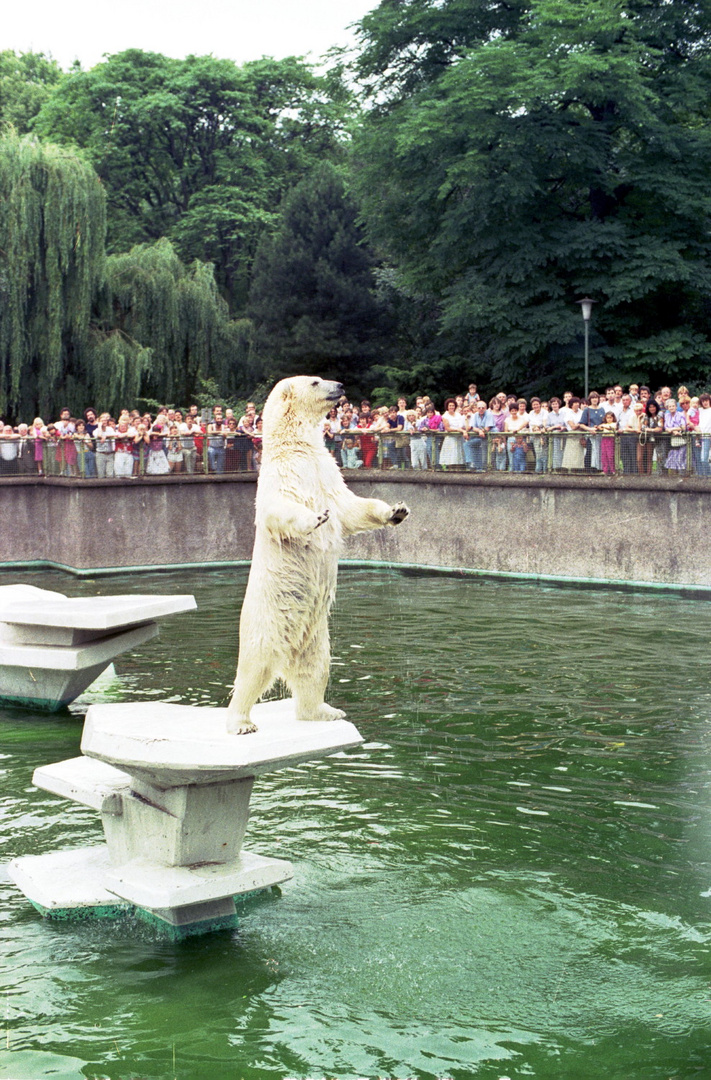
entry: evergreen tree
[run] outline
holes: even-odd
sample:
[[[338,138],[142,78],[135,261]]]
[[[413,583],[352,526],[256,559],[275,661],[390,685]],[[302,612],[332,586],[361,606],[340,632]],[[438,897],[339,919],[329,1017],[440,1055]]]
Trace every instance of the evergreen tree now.
[[[341,379],[360,389],[367,381],[369,368],[386,355],[392,327],[384,308],[376,296],[373,255],[364,240],[363,230],[358,221],[358,209],[338,170],[326,163],[311,176],[300,183],[286,198],[276,234],[262,244],[257,256],[248,309],[255,326],[255,346],[264,376],[273,379],[290,374],[315,372],[324,377]]]
[[[586,294],[595,299],[592,378],[683,378],[702,382],[711,371],[711,204],[708,193],[711,147],[708,104],[711,88],[711,3],[668,4],[658,0],[538,0],[505,6],[477,0],[385,0],[362,23],[361,73],[377,96],[360,140],[358,182],[371,234],[382,246],[409,290],[425,294],[440,307],[440,326],[471,359],[472,372],[506,384],[547,390],[574,377],[581,386],[582,322],[575,301]]]
[[[94,291],[103,274],[105,222],[104,195],[93,169],[74,153],[63,148],[10,134],[0,137],[0,412],[56,408],[58,401],[70,401],[72,393],[81,383],[86,342]]]

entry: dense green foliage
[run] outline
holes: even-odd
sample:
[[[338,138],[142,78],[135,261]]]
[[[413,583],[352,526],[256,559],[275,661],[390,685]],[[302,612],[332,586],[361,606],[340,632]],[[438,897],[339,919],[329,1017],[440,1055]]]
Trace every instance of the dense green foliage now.
[[[369,368],[383,356],[392,326],[386,310],[376,295],[373,254],[366,244],[356,204],[347,191],[342,175],[332,165],[324,164],[294,188],[286,199],[276,232],[263,242],[256,261],[248,311],[256,326],[256,349],[265,378],[278,378],[290,373],[305,373],[316,370],[325,377],[344,379],[356,391],[364,388]]]
[[[63,73],[56,61],[39,53],[28,52],[17,54],[11,50],[0,51],[0,129],[12,128],[17,134],[27,134],[33,121],[62,78]]]
[[[271,225],[284,192],[326,156],[338,154],[350,98],[336,77],[316,76],[309,67],[293,57],[278,61],[264,59],[239,67],[231,61],[207,56],[177,60],[159,54],[130,50],[111,57],[90,70],[71,73],[43,109],[34,127],[43,136],[83,148],[96,168],[108,195],[108,250],[125,251],[133,245],[169,237],[183,260],[199,259],[214,262],[218,281],[233,310],[244,308],[251,264],[261,233]]]
[[[711,164],[709,35],[711,7],[707,2],[674,5],[646,0],[623,5],[613,0],[532,0],[531,4],[491,5],[480,0],[413,0],[401,4],[385,0],[363,23],[364,46],[360,70],[378,96],[360,136],[358,183],[371,231],[397,269],[402,286],[430,297],[440,310],[440,327],[453,338],[457,355],[470,357],[471,369],[510,386],[558,387],[580,368],[582,319],[574,301],[587,293],[599,302],[594,315],[593,374],[603,380],[623,376],[705,378],[711,368],[711,250],[708,177]]]
[[[28,412],[63,399],[76,407],[95,391],[113,403],[135,397],[181,400],[210,385],[235,398],[249,393],[257,381],[308,368],[339,377],[355,392],[452,393],[473,377],[486,389],[582,389],[583,326],[576,299],[593,297],[591,380],[684,381],[700,386],[711,380],[711,113],[711,0],[392,0],[384,0],[360,23],[360,52],[347,80],[337,67],[322,75],[297,58],[237,64],[210,56],[177,59],[133,49],[110,57],[90,70],[62,71],[43,54],[0,52],[0,407]],[[354,105],[353,80],[363,88],[363,106]]]
[[[72,153],[58,147],[10,134],[0,138],[0,411],[19,409],[29,412],[54,406],[82,384],[89,323],[95,292],[103,274],[105,218],[104,194],[92,168]]]
[[[248,333],[242,324],[230,321],[227,303],[218,293],[212,265],[197,261],[186,268],[167,239],[136,247],[127,253],[107,257],[106,274],[99,305],[100,318],[94,323],[88,368],[92,386],[102,389],[101,401],[111,409],[143,397],[182,403],[192,400],[203,380],[211,378],[228,391],[233,388],[235,363],[246,351]]]

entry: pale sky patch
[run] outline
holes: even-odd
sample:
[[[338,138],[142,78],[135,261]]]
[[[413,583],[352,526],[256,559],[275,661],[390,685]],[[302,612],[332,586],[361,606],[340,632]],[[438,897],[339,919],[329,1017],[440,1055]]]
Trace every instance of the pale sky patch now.
[[[239,64],[268,55],[278,59],[292,55],[304,56],[314,63],[332,46],[353,44],[353,34],[347,27],[378,5],[378,0],[112,0],[37,0],[21,3],[6,0],[0,22],[0,49],[50,53],[65,69],[77,58],[86,69],[101,61],[103,54],[138,48],[178,58],[191,54],[230,58]]]

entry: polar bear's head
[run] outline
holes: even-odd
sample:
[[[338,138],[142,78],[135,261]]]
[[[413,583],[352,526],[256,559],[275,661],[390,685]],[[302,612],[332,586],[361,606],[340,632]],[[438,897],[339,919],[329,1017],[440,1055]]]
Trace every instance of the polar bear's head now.
[[[270,393],[263,411],[264,432],[265,438],[278,427],[306,426],[311,427],[317,425],[327,414],[329,410],[343,396],[343,387],[341,383],[322,379],[316,376],[293,376],[277,383]]]

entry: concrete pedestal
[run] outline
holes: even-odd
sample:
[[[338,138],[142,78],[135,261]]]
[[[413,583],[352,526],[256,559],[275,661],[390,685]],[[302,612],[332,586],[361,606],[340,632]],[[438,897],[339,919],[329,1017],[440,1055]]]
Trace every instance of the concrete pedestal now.
[[[296,721],[291,699],[257,705],[252,715],[260,730],[247,735],[226,734],[227,710],[158,703],[92,706],[87,713],[81,747],[84,756],[37,769],[32,780],[39,787],[99,810],[107,843],[99,848],[19,858],[10,864],[10,875],[37,908],[48,916],[59,918],[132,906],[176,937],[235,924],[235,898],[268,888],[292,877],[291,863],[242,850],[254,780],[260,774],[359,745],[363,740],[353,725],[344,720],[308,722]]]
[[[0,586],[0,702],[53,712],[67,705],[82,693],[110,664],[117,656],[155,637],[158,633],[157,618],[196,608],[193,596],[126,595],[80,598],[68,598],[62,594],[28,585]]]

